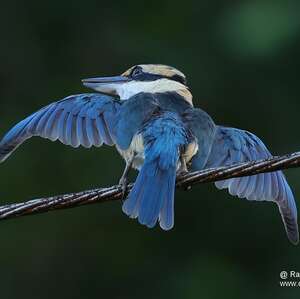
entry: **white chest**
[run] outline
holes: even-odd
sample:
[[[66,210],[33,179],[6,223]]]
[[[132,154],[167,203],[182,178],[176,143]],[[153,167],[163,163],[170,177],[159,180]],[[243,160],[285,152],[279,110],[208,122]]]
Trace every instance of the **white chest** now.
[[[134,136],[131,143],[129,148],[126,150],[117,149],[126,162],[129,163],[132,161],[132,167],[138,169],[138,171],[141,167],[144,161],[144,145],[143,138],[141,134],[139,134]]]
[[[143,138],[141,134],[137,134],[139,135],[135,135],[131,142],[130,147],[126,150],[122,150],[118,148],[118,150],[121,155],[127,163],[132,163],[132,167],[136,169],[141,170],[140,169],[144,162],[145,157],[144,154],[144,145]],[[181,154],[184,159],[187,164],[197,152],[198,150],[198,146],[197,142],[193,142],[188,145],[187,146],[185,151]],[[177,168],[179,169],[181,164],[180,160],[179,158]]]

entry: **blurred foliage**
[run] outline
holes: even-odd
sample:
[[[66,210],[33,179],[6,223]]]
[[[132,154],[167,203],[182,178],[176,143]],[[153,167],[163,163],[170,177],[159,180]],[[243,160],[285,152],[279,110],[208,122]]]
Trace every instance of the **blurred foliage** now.
[[[289,45],[299,33],[300,29],[300,21],[299,14],[300,4],[296,7],[292,5],[282,5],[283,1],[275,1],[251,1],[242,3],[234,10],[229,9],[221,21],[221,31],[227,44],[228,48],[240,55],[259,56],[270,58],[283,48]]]
[[[188,77],[196,105],[206,110],[218,123],[248,129],[262,138],[275,155],[299,150],[300,135],[298,125],[300,103],[299,98],[300,34],[299,1],[207,1],[129,1],[23,1],[11,0],[1,3],[0,31],[1,35],[0,58],[1,135],[16,122],[42,106],[68,95],[88,91],[80,85],[80,79],[88,76],[117,74],[136,63],[162,63],[172,65],[183,71]],[[210,185],[201,185],[188,192],[178,191],[176,195],[176,224],[173,230],[166,233],[157,228],[148,230],[122,214],[120,203],[111,203],[40,215],[1,223],[0,285],[2,298],[242,298],[299,298],[299,290],[279,288],[279,272],[286,269],[300,271],[299,247],[294,247],[288,243],[276,206],[270,203],[248,202],[234,198]],[[18,150],[14,156],[1,166],[1,203],[5,203],[113,184],[117,182],[122,170],[123,162],[111,147],[90,150],[74,149],[35,138]],[[300,198],[299,169],[286,172],[296,197]]]

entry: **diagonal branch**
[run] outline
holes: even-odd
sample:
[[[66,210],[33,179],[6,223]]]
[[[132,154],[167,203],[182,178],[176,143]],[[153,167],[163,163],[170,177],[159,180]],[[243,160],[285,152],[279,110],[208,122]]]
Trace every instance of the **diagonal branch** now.
[[[73,193],[45,198],[36,199],[25,202],[0,206],[0,220],[3,220],[28,215],[43,213],[53,210],[72,208],[78,206],[117,200],[122,199],[122,190],[120,186],[113,186],[106,188],[102,188],[75,193]],[[300,167],[300,152],[296,152],[294,153],[277,157],[273,157],[268,159],[248,162],[222,167],[207,169],[195,172],[191,172],[177,178],[177,187],[186,188],[201,183],[213,182],[225,179],[253,175],[260,173],[269,172],[290,168]],[[132,189],[132,184],[128,184],[128,191]]]

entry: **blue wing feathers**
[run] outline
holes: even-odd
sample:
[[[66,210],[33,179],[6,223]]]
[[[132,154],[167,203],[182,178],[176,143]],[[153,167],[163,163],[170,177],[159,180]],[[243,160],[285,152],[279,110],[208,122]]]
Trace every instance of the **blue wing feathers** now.
[[[277,172],[273,172],[272,174],[271,172],[272,178],[272,191],[271,189],[272,198],[277,198],[278,196],[279,189],[280,187],[278,181],[278,174]]]
[[[104,143],[111,145],[115,144],[113,131],[116,115],[121,105],[121,103],[111,97],[99,94],[82,94],[68,97],[63,100],[51,104],[41,109],[16,125],[6,134],[0,143],[0,162],[5,160],[19,145],[32,136],[38,136],[49,139],[52,141],[58,140],[65,144],[73,147],[77,147],[81,145],[87,148],[94,146],[100,146]]]
[[[107,114],[109,113],[104,113],[106,114],[101,115],[102,125],[103,130],[107,146],[108,145],[113,145],[114,143],[112,135],[113,130],[113,126],[112,122],[106,120],[110,118],[111,117]]]
[[[239,190],[238,194],[237,194],[239,198],[244,198],[245,196],[246,191],[247,189],[249,178],[250,177],[242,177],[244,178],[240,179]]]
[[[293,195],[291,190],[284,177],[282,177],[284,176],[280,177],[280,185],[278,198],[276,203],[277,203],[279,210],[283,220],[288,237],[292,243],[297,244],[299,241],[297,219],[297,210]]]
[[[86,130],[87,138],[89,142],[90,146],[98,144],[97,143],[95,139],[94,140],[94,135],[93,128],[94,130],[92,123],[92,119],[90,118],[85,117],[84,119],[85,121]]]
[[[204,111],[200,109],[191,108],[187,109],[183,115],[185,122],[189,128],[193,133],[194,136],[196,137],[199,149],[195,156],[193,158],[192,165],[192,169],[197,170],[202,169],[206,163],[208,158],[209,158],[209,154],[211,150],[212,142],[214,139],[216,131],[216,127],[213,121],[209,115]],[[223,160],[226,158],[219,156],[220,159]]]
[[[276,172],[260,174],[252,176],[231,179],[220,181],[215,183],[216,187],[220,189],[228,188],[231,195],[236,195],[241,198],[245,198],[249,200],[268,201],[276,202],[278,206],[289,238],[293,243],[297,243],[299,238],[297,219],[297,210],[293,194],[282,172],[277,170]],[[252,133],[232,128],[218,127],[213,145],[207,162],[205,168],[230,165],[234,163],[263,159],[271,157],[271,154],[260,139]]]
[[[96,123],[97,129],[104,142],[107,144],[110,144],[111,143],[111,139],[108,137],[108,133],[107,132],[104,128],[105,128],[105,124],[103,120],[102,119],[102,115],[100,115],[100,116],[96,118]]]
[[[46,124],[45,129],[45,136],[49,136],[47,137],[52,141],[56,141],[59,137],[59,132],[58,127],[59,119],[63,111],[64,110],[55,110],[49,118]]]

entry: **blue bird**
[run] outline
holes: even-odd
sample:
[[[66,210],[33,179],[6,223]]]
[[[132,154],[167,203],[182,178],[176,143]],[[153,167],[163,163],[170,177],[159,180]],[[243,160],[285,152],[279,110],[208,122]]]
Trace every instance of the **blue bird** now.
[[[187,85],[185,74],[176,69],[165,65],[144,65],[133,66],[120,76],[111,77],[91,78],[83,80],[84,85],[97,91],[96,93],[73,95],[42,108],[14,126],[4,137],[0,143],[0,162],[6,160],[14,150],[26,140],[34,136],[39,136],[54,141],[58,140],[75,148],[81,146],[88,148],[105,144],[110,146],[114,145],[127,164],[119,183],[126,189],[129,169],[136,168],[139,172],[133,188],[123,204],[123,212],[132,218],[137,218],[140,223],[149,227],[154,227],[158,221],[162,230],[170,230],[174,225],[174,197],[176,176],[189,170],[199,170],[212,167],[224,166],[239,162],[249,161],[271,157],[270,153],[261,140],[256,136],[246,131],[217,125],[206,112],[193,106],[192,95]],[[298,243],[299,237],[297,219],[297,210],[293,194],[282,171],[278,171],[246,177],[230,179],[214,183],[218,189],[228,189],[229,194],[250,200],[275,202],[279,209],[289,240],[294,244]]]

